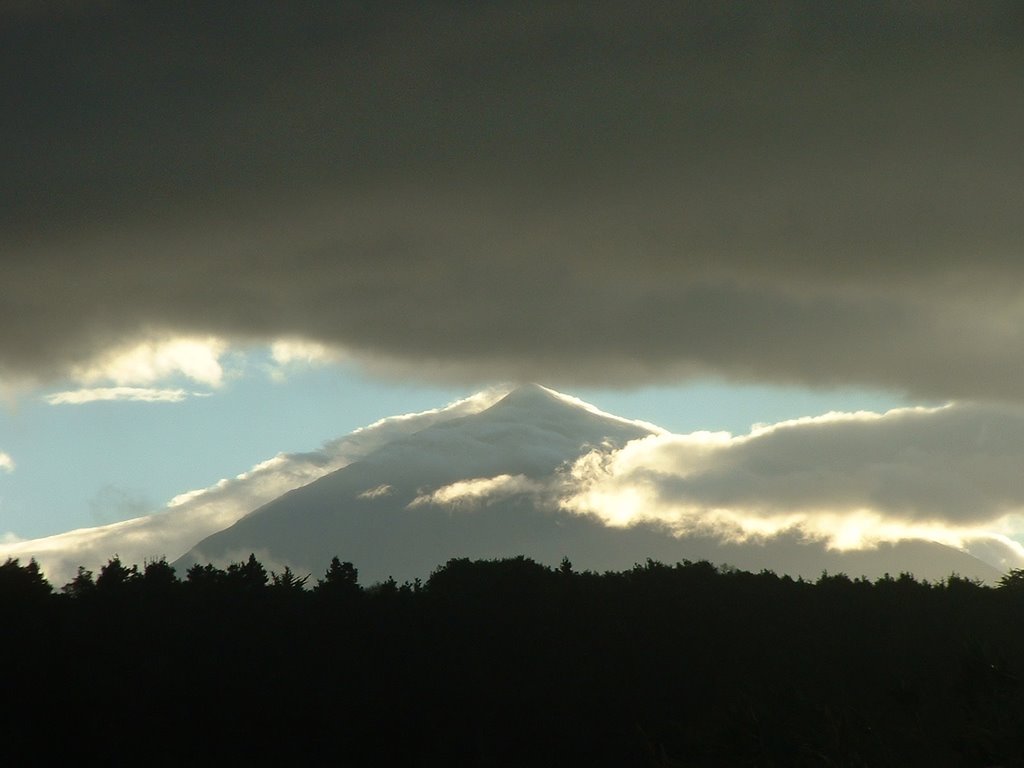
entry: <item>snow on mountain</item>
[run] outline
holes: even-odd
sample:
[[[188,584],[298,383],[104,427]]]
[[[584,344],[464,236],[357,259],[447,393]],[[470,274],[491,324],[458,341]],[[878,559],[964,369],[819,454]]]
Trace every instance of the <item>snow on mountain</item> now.
[[[320,573],[335,554],[354,561],[370,579],[424,576],[451,557],[532,554],[540,548],[550,555],[559,552],[560,533],[547,530],[555,519],[548,491],[557,471],[593,448],[624,446],[628,441],[655,433],[658,427],[616,417],[537,385],[523,385],[480,413],[447,420],[391,441],[349,465],[266,504],[227,529],[206,538],[176,563],[180,568],[195,562],[227,563],[255,552],[270,568],[290,567]]]
[[[628,568],[649,557],[667,562],[702,559],[754,570],[767,569],[815,578],[824,570],[873,576],[910,570],[920,578],[942,579],[953,572],[994,582],[999,571],[958,550],[924,541],[907,541],[841,553],[791,531],[761,542],[729,542],[709,533],[692,532],[681,538],[656,521],[612,528],[594,515],[572,513],[561,502],[571,491],[573,463],[585,455],[610,455],[631,441],[665,432],[654,426],[606,414],[580,401],[534,384],[516,388],[485,410],[436,423],[383,444],[356,461],[267,503],[229,527],[204,539],[175,563],[182,570],[194,563],[228,564],[254,553],[268,568],[322,574],[333,555],[357,564],[364,584],[392,577],[400,581],[426,577],[432,569],[453,557],[485,558],[524,555],[554,565],[566,556],[579,568],[603,570]]]

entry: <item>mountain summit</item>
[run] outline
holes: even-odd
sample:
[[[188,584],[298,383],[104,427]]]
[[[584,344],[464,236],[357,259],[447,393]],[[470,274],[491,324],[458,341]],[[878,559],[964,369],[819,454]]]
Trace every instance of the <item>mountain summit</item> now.
[[[175,564],[180,568],[199,562],[227,563],[254,553],[269,566],[321,573],[334,555],[355,562],[370,579],[426,577],[432,568],[455,556],[492,557],[525,554],[555,562],[580,550],[571,538],[583,529],[603,532],[604,525],[560,511],[550,491],[560,471],[591,449],[610,450],[657,432],[657,427],[606,414],[589,405],[536,384],[515,387],[493,405],[473,414],[449,419],[392,440],[357,461],[262,506],[227,529],[202,540]]]
[[[225,565],[255,554],[269,569],[322,574],[334,555],[354,563],[367,585],[391,577],[401,581],[427,577],[432,569],[456,557],[489,558],[524,555],[553,566],[567,556],[579,569],[622,570],[650,558],[670,563],[703,559],[756,571],[764,568],[815,579],[823,571],[872,576],[910,571],[920,578],[941,579],[952,573],[996,581],[999,572],[965,553],[925,541],[909,541],[862,551],[836,552],[792,534],[756,543],[725,543],[709,534],[680,537],[653,523],[611,528],[594,516],[570,513],[559,504],[574,461],[593,451],[609,454],[633,440],[664,432],[656,426],[607,414],[586,403],[536,384],[518,386],[473,412],[449,416],[444,413],[421,428],[396,434],[346,465],[257,508],[227,528],[205,538],[174,563],[181,571],[195,563]]]

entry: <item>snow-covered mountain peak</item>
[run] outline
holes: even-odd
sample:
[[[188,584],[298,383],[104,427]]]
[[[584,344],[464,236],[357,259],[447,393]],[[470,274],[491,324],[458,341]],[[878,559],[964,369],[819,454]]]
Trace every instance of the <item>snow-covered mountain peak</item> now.
[[[359,471],[365,473],[371,468],[387,485],[437,487],[454,481],[507,474],[521,474],[533,477],[547,476],[599,445],[621,447],[630,441],[650,435],[657,428],[606,414],[584,402],[539,385],[515,386],[491,406],[478,412],[444,420],[388,442],[361,458]]]
[[[518,384],[512,389],[492,407],[501,406],[505,407],[510,406],[529,408],[540,408],[567,403],[566,398],[556,391],[535,383]]]
[[[665,430],[647,422],[629,419],[605,412],[582,400],[535,383],[516,385],[503,398],[475,416],[482,421],[500,421],[524,424],[538,424],[567,435],[585,436],[586,441],[595,442],[594,431],[607,431],[604,437],[616,442],[622,442],[649,434],[663,434]]]

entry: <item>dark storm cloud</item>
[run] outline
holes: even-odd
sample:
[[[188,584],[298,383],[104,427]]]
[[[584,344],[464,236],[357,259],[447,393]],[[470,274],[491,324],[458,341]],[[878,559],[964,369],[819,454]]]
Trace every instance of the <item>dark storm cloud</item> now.
[[[1017,3],[697,3],[337,4],[197,4],[79,3],[0,5],[0,63],[3,67],[0,208],[0,369],[10,375],[54,376],[116,342],[151,332],[210,333],[247,340],[300,335],[345,347],[376,365],[465,378],[524,377],[575,383],[627,383],[696,373],[793,383],[879,385],[934,396],[1018,397],[1023,326],[1024,158],[1018,143],[1024,129],[1024,14]]]

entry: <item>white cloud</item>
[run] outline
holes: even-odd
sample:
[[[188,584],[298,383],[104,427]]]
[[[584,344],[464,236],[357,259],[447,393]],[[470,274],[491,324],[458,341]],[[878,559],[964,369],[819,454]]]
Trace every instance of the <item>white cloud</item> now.
[[[408,506],[415,507],[428,504],[439,505],[478,504],[522,493],[540,493],[548,490],[549,485],[532,480],[521,474],[514,475],[503,474],[490,478],[477,478],[456,482],[442,487],[430,493],[417,496]]]
[[[10,455],[6,452],[0,451],[0,470],[10,473],[14,471],[15,467],[15,463]]]
[[[359,494],[358,494],[357,498],[362,499],[373,499],[385,497],[393,493],[393,487],[389,484],[382,484],[366,490]]]
[[[278,339],[271,344],[271,355],[274,362],[280,365],[287,365],[293,363],[303,363],[309,365],[325,364],[336,362],[342,358],[342,354],[320,343],[299,339]]]
[[[937,408],[903,408],[884,413],[838,413],[757,427],[748,435],[734,437],[726,433],[658,435],[635,441],[616,452],[595,451],[577,461],[565,478],[562,506],[575,512],[595,514],[611,525],[623,526],[650,520],[665,523],[680,533],[712,534],[729,541],[761,539],[796,530],[840,550],[871,548],[879,543],[921,538],[972,551],[999,550],[998,558],[1020,561],[1024,551],[1010,539],[1024,517],[1024,490],[1019,481],[1020,466],[1024,466],[1024,410],[1014,407],[952,404]]]
[[[332,463],[323,463],[324,457],[310,454],[283,457],[275,465],[257,467],[232,479],[225,479],[210,487],[177,496],[161,512],[112,524],[76,530],[40,539],[0,543],[0,560],[10,557],[36,558],[50,582],[58,586],[71,580],[79,564],[96,571],[116,552],[124,561],[137,563],[165,556],[170,560],[175,559],[201,539],[231,525],[248,512],[287,491],[311,481],[334,467]]]
[[[284,381],[287,377],[289,371],[299,367],[317,367],[339,362],[345,357],[338,351],[320,343],[298,338],[283,338],[275,340],[271,345],[270,354],[273,362],[269,372],[272,379],[279,382]]]
[[[161,389],[118,386],[113,387],[87,388],[53,393],[44,398],[46,402],[52,405],[70,404],[75,405],[99,401],[172,402],[180,402],[190,395],[184,389]]]
[[[183,336],[148,340],[106,351],[88,363],[72,369],[72,377],[84,385],[108,381],[120,386],[148,385],[179,375],[213,388],[222,385],[224,374],[220,359],[229,347],[224,340],[214,337],[187,337]]]

